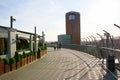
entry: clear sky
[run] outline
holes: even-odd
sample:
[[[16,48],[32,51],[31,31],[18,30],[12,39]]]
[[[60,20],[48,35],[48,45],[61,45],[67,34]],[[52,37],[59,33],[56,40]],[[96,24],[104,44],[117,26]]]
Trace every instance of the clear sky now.
[[[16,20],[16,22],[14,22],[14,28],[16,28],[19,30],[21,30],[29,32],[34,32],[34,28],[36,25],[37,30],[37,34],[42,34],[42,30],[43,32],[44,30],[45,34],[46,41],[56,41],[57,39],[57,35],[61,34],[65,34],[66,29],[65,28],[65,13],[72,11],[80,12],[81,18],[81,34],[82,38],[84,37],[91,36],[89,35],[97,36],[96,33],[103,34],[103,31],[101,30],[105,30],[109,32],[113,35],[115,36],[119,36],[120,34],[120,30],[116,27],[112,25],[115,24],[120,25],[120,0],[0,0],[0,25],[9,27],[10,25],[9,20],[10,22],[10,16],[13,16]]]

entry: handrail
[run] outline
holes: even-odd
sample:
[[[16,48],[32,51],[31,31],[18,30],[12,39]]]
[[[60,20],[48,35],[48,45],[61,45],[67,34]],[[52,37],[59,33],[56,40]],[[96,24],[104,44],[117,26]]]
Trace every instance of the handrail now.
[[[120,52],[120,49],[117,49],[105,47],[100,47],[98,48],[103,49],[111,51]],[[91,45],[84,45],[86,46],[95,47],[97,46]]]

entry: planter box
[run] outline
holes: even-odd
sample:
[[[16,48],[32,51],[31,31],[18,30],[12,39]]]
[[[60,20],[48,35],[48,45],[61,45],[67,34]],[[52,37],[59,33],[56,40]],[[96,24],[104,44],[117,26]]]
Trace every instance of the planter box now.
[[[22,60],[20,60],[20,67],[22,67]]]
[[[32,61],[34,61],[34,56],[32,56]]]
[[[10,66],[10,71],[16,70],[16,63],[15,63],[11,65]]]
[[[41,58],[43,55],[43,51],[41,51],[40,54]]]
[[[27,56],[27,63],[28,65],[31,61],[30,55],[28,58]]]
[[[47,54],[47,50],[45,50],[45,54]]]
[[[32,62],[32,58],[33,57],[29,56],[30,58],[30,62]]]
[[[26,58],[23,58],[22,61],[22,66],[24,66],[25,65],[27,61]]]
[[[41,51],[41,57],[45,56],[44,55],[44,51]]]
[[[38,53],[36,54],[38,59],[41,58],[41,53]]]
[[[34,60],[36,60],[37,56],[37,54],[34,55]]]
[[[33,61],[35,61],[36,60],[36,56],[34,55],[33,57]]]
[[[4,67],[4,73],[10,72],[10,65],[9,64],[5,64]]]
[[[0,75],[4,73],[4,62],[2,60],[0,63]]]
[[[16,69],[20,68],[21,64],[20,61],[16,63]]]
[[[35,55],[35,61],[37,58],[37,52]]]

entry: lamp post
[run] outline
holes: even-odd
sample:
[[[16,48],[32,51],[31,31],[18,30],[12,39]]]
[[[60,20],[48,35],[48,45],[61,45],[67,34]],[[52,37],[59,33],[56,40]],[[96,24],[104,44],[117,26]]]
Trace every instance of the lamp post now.
[[[95,41],[94,40],[91,36],[89,36],[92,40],[92,45],[94,45]]]
[[[86,38],[89,40],[89,45],[91,45],[91,42],[89,37]]]
[[[106,40],[106,47],[108,47],[109,41],[109,37],[110,37],[112,49],[114,44],[113,43],[113,39],[110,34],[110,33],[104,30],[103,31],[105,32],[104,36],[105,34],[107,39]]]
[[[96,50],[98,50],[99,46],[95,37],[91,35],[91,39],[94,41],[95,49]],[[95,53],[96,57],[99,58],[99,54],[97,53]]]
[[[95,45],[97,45],[97,42],[94,36],[91,35],[91,36],[94,40],[95,41]]]
[[[106,32],[104,34],[106,37],[106,47],[108,47],[110,34],[106,31],[104,30],[102,31]]]
[[[42,32],[42,36],[43,42],[43,46],[45,46],[45,35],[43,31]]]
[[[100,37],[102,41],[102,45],[104,48],[104,40],[103,36],[97,33],[96,33],[99,37],[100,35]]]
[[[17,20],[11,16],[10,17],[10,27],[13,28],[13,22]]]
[[[108,54],[107,63],[107,68],[112,72],[116,71],[115,70],[115,59],[114,54],[110,55],[111,54]],[[112,44],[112,49],[113,47],[113,41],[111,37],[110,33],[104,30],[103,30],[105,33],[107,39],[106,40],[106,45],[108,48],[109,38],[110,37]],[[108,53],[109,53],[109,52],[108,51]]]
[[[99,49],[99,54],[100,52],[102,59],[103,57],[102,64],[104,64],[104,56],[102,48]],[[97,33],[96,33],[99,37],[100,35],[100,37],[102,41],[102,45],[104,48],[104,40],[103,36]]]
[[[120,26],[119,26],[116,24],[113,25],[119,28],[120,28]]]
[[[35,43],[34,48],[35,46],[35,52],[37,52],[37,38],[36,29],[36,25],[34,28],[35,36],[34,34],[35,38]]]

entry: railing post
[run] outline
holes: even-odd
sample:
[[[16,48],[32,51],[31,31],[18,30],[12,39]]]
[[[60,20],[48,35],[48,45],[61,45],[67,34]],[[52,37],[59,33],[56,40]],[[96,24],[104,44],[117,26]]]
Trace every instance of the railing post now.
[[[115,59],[113,53],[112,55],[108,54],[107,61],[107,67],[111,72],[115,72]],[[112,39],[110,33],[106,32],[108,31],[102,30],[105,32],[106,40],[106,46],[108,49],[109,43],[109,37],[111,39],[112,47],[113,49],[113,44]],[[107,50],[107,52],[108,52],[108,51]]]
[[[102,42],[102,46],[100,44],[99,52],[101,55],[102,60],[102,64],[104,64],[104,62],[105,54],[103,52],[105,51],[100,47],[105,47],[103,46],[105,45],[103,36],[97,33],[95,33],[99,36],[100,36]]]

